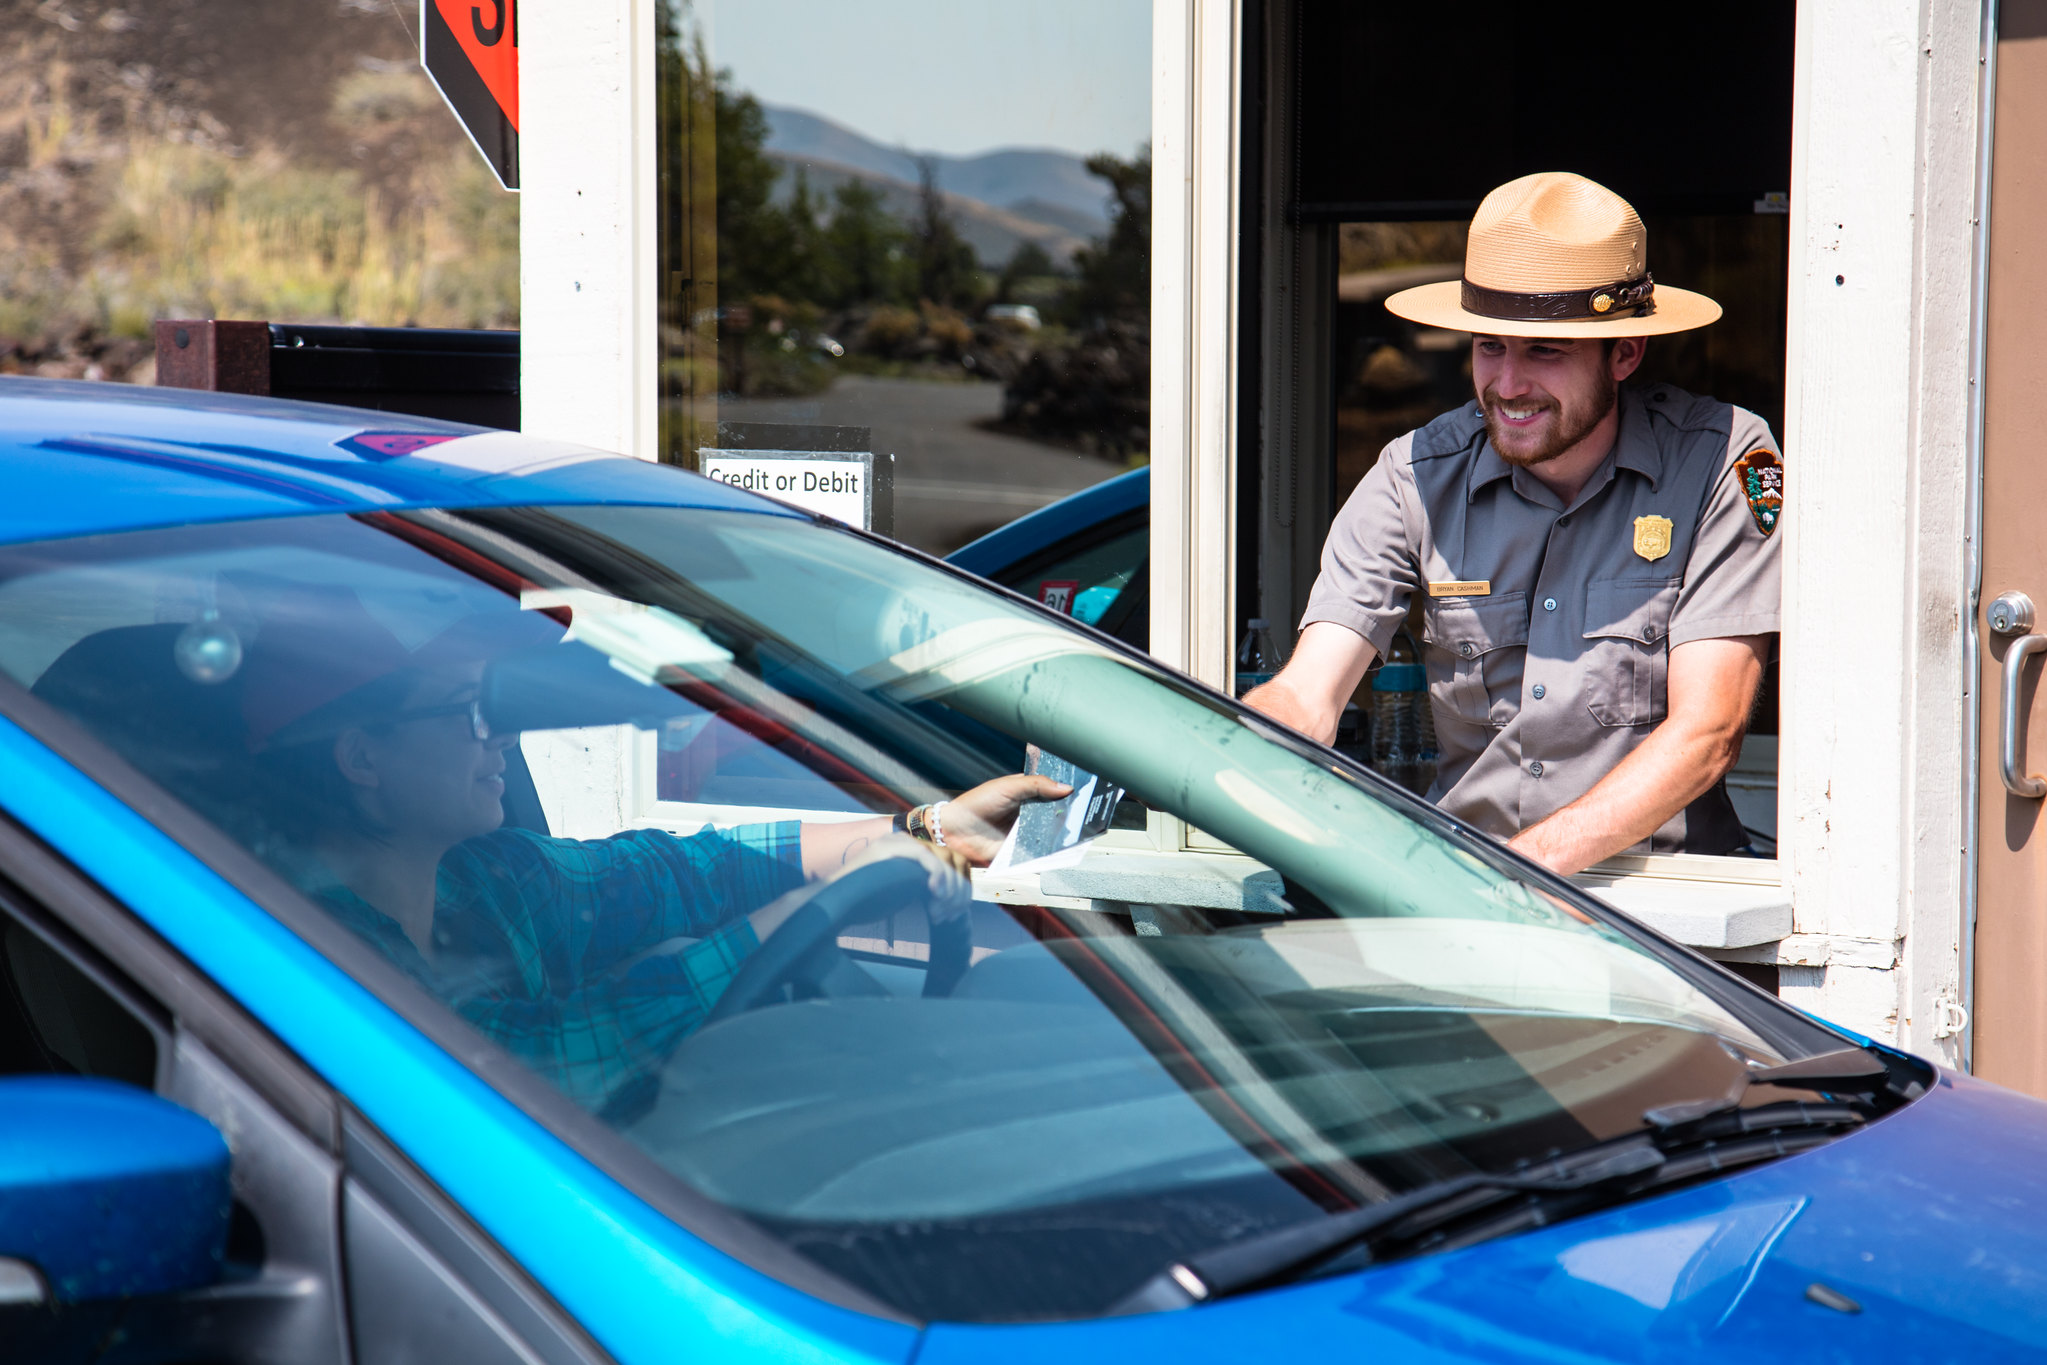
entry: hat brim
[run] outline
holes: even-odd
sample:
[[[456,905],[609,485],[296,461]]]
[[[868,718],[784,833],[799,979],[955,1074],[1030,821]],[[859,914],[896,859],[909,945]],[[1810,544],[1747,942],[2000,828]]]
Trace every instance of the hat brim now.
[[[1666,335],[1703,327],[1721,318],[1721,306],[1703,294],[1662,285],[1655,286],[1653,312],[1603,319],[1577,319],[1552,322],[1511,320],[1470,312],[1462,304],[1462,280],[1451,280],[1408,288],[1386,297],[1385,307],[1399,317],[1427,326],[1482,335],[1536,338],[1579,339]]]

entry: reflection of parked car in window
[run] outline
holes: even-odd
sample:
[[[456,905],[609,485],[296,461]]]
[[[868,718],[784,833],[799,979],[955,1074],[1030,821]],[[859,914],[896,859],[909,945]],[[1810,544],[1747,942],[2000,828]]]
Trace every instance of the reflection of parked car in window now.
[[[1123,474],[1069,496],[1003,526],[952,553],[949,562],[1096,627],[1143,650],[1148,644],[1149,580],[1149,467]]]
[[[1042,324],[1040,313],[1034,305],[997,303],[987,306],[984,315],[990,322],[1005,323],[1027,331],[1038,330]]]
[[[1662,939],[1351,764],[1101,635],[933,560],[682,471],[505,433],[264,399],[0,380],[0,1171],[0,1335],[11,1359],[87,1358],[118,1333],[124,1360],[557,1362],[1382,1359],[2003,1359],[2047,1341],[2047,1107],[1828,1027]],[[971,794],[1050,760],[1120,809],[1035,805],[1051,855],[1005,860]],[[1076,612],[1114,576],[1049,561]],[[995,860],[968,881],[943,850]]]

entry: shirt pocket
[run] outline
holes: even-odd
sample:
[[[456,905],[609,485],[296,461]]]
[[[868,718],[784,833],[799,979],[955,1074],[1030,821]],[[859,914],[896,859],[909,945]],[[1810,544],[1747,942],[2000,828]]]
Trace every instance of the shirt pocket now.
[[[1668,629],[1683,581],[1680,577],[1649,579],[1612,579],[1591,582],[1587,587],[1584,674],[1589,711],[1601,725],[1620,727],[1648,725],[1659,722],[1667,713]]]
[[[1529,629],[1527,594],[1518,591],[1484,597],[1431,599],[1424,608],[1424,643],[1432,703],[1440,714],[1447,714],[1472,725],[1505,726],[1517,712]]]

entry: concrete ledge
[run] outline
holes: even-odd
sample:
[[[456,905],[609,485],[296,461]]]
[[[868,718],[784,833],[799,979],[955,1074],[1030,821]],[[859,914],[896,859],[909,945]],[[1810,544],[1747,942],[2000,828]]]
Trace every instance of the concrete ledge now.
[[[1101,910],[1130,905],[1161,904],[1285,914],[1280,875],[1259,862],[1239,855],[1118,849],[1092,851],[1077,865],[1021,874],[976,872],[976,897],[991,901]],[[1612,907],[1686,945],[1706,950],[1742,950],[1744,961],[1779,961],[1776,956],[1752,956],[1792,934],[1790,895],[1781,884],[1769,882],[1717,882],[1695,877],[1583,874],[1575,882]],[[1877,955],[1874,950],[1857,950],[1857,960]],[[1783,962],[1806,962],[1804,957],[1784,957]]]
[[[1251,859],[1239,856],[1186,853],[1111,852],[1090,855],[1076,866],[1045,871],[1039,881],[1047,894],[1135,904],[1162,904],[1280,914],[1286,911],[1280,874]]]
[[[1701,880],[1640,876],[1607,877],[1581,876],[1574,879],[1579,886],[1622,913],[1686,945],[1704,949],[1746,948],[1787,938],[1794,924],[1789,894],[1781,885],[1713,882]]]
[[[1126,906],[1156,904],[1283,914],[1287,911],[1279,873],[1243,855],[1116,848],[1089,852],[1079,865],[1035,871],[978,871],[973,875],[976,898],[1006,904],[1033,904],[1080,909],[1111,910]]]

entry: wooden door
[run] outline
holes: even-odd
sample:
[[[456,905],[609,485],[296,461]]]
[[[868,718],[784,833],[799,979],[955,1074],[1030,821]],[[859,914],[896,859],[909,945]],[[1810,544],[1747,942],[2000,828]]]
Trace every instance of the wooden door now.
[[[1977,906],[1972,1013],[1974,1070],[1990,1080],[2047,1097],[2047,810],[2047,801],[2009,790],[1999,761],[2010,721],[2024,726],[2016,764],[2021,776],[2047,774],[2047,687],[2040,686],[2040,653],[2022,661],[2016,705],[2007,719],[2003,696],[2005,662],[2026,635],[2047,631],[2047,0],[2003,0],[1998,41],[1990,206],[1985,387],[1982,605],[1976,698],[1981,722]],[[2010,591],[2026,593],[2038,609],[2031,628],[1993,629],[1995,598]]]

